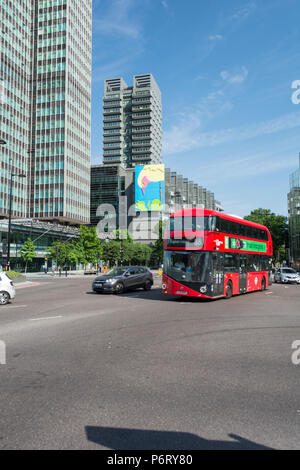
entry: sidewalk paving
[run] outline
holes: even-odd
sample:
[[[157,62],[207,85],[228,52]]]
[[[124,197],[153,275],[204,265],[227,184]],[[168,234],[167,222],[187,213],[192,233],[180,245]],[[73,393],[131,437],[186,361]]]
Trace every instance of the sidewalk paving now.
[[[90,278],[92,279],[96,277],[104,274],[103,272],[98,274],[84,274],[84,270],[80,270],[76,271],[67,271],[67,277],[65,271],[62,271],[60,277],[58,272],[54,273],[50,272],[46,273],[42,272],[29,273],[26,273],[26,279],[47,279],[52,278],[50,279],[69,278]],[[162,277],[158,274],[158,270],[151,270],[152,273],[154,278],[160,278]]]

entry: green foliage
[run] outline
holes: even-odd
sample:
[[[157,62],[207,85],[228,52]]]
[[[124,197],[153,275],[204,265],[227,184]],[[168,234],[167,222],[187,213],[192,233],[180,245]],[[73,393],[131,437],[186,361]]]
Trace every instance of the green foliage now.
[[[13,280],[17,278],[22,278],[26,279],[21,273],[14,271],[6,271],[7,276],[12,280]]]
[[[157,259],[159,263],[163,262],[164,242],[164,237],[165,229],[166,231],[167,220],[163,221],[159,221],[159,223],[155,229],[155,232],[158,233],[159,237],[156,241],[153,248],[153,257]]]
[[[79,238],[70,242],[54,242],[49,250],[49,257],[56,261],[58,266],[71,265],[80,263],[85,264],[89,263],[96,264],[99,259],[101,259],[102,253],[102,246],[100,241],[97,236],[96,229],[85,226],[81,226],[79,229]]]
[[[104,243],[103,246],[103,252],[102,257],[105,263],[109,263],[111,267],[113,265],[120,261],[120,253],[121,243],[118,241],[114,240],[110,240],[110,241]]]
[[[152,252],[152,250],[150,246],[142,244],[143,243],[137,243],[133,245],[132,256],[131,262],[132,260],[133,264],[147,264],[150,260]]]
[[[26,263],[25,268],[25,272],[27,272],[27,268],[28,262],[32,262],[32,261],[36,256],[36,247],[30,237],[28,237],[21,249],[20,252],[21,259]]]
[[[282,261],[285,257],[285,243],[287,239],[288,228],[287,219],[286,217],[281,215],[277,215],[273,213],[268,209],[259,208],[252,211],[245,219],[250,221],[264,225],[268,228],[271,234],[272,239],[273,243],[273,247],[274,257],[278,258],[277,257],[279,252],[279,260]]]
[[[20,252],[21,259],[26,262],[32,262],[32,261],[36,256],[36,247],[30,237],[28,237],[21,249]]]
[[[101,258],[102,252],[102,245],[97,235],[96,227],[81,226],[79,229],[79,239],[77,243],[77,252],[80,253],[81,261],[85,264],[89,263],[96,264],[97,260]]]
[[[64,243],[58,242],[54,242],[48,249],[48,257],[50,258],[56,262],[58,266],[61,266],[65,264],[66,260],[66,246]]]

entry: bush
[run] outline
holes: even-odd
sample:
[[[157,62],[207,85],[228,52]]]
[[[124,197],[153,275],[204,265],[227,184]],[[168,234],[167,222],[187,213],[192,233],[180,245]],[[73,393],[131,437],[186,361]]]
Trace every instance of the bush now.
[[[22,277],[26,278],[21,273],[13,271],[5,271],[5,272],[9,278],[13,280],[14,279]]]

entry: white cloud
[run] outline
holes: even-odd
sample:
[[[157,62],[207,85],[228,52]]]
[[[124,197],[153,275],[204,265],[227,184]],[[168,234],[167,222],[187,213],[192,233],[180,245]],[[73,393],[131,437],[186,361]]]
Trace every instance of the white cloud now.
[[[272,134],[286,130],[292,129],[300,126],[300,113],[296,112],[287,114],[279,118],[259,122],[251,125],[225,129],[209,132],[203,132],[203,120],[200,119],[198,109],[194,114],[183,116],[179,124],[174,125],[169,131],[164,132],[164,154],[167,155],[194,150],[205,147],[211,147],[230,142],[236,142]]]
[[[217,35],[210,35],[208,39],[211,41],[218,40],[222,40],[223,38],[223,36],[219,34],[215,34]]]
[[[124,57],[118,60],[106,63],[100,66],[93,67],[92,75],[93,79],[93,83],[105,80],[105,79],[119,77],[120,75],[121,77],[124,72],[124,68],[126,68],[128,61],[128,57]]]
[[[248,71],[246,67],[244,66],[243,65],[239,71],[235,70],[235,71],[231,73],[225,70],[220,73],[221,78],[225,81],[231,84],[243,83],[248,75]]]
[[[135,39],[139,38],[141,34],[141,28],[138,22],[136,21],[131,12],[135,4],[134,0],[110,0],[110,7],[108,11],[102,11],[98,18],[94,18],[93,23],[94,32],[106,35],[119,35]]]
[[[230,21],[242,21],[246,19],[256,8],[256,4],[253,2],[249,2],[234,13],[229,18]]]

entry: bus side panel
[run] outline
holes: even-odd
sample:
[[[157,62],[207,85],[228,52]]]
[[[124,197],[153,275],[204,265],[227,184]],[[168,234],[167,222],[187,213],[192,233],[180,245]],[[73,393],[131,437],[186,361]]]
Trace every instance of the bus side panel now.
[[[226,295],[226,285],[229,280],[232,282],[233,290],[233,295],[235,295],[239,294],[239,273],[233,273],[229,274],[224,274],[224,295]]]
[[[267,289],[269,286],[269,277],[268,272],[250,272],[248,273],[247,274],[247,292],[251,292],[259,290],[261,290],[263,276],[265,278],[266,286]]]

